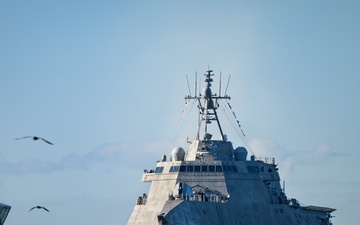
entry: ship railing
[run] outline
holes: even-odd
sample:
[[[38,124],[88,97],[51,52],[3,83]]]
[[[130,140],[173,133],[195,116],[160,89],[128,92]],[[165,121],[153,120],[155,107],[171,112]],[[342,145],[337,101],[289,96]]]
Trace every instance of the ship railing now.
[[[178,198],[169,198],[169,200],[180,200],[191,201],[206,202],[221,203],[225,203],[229,201],[229,197],[220,195],[209,195],[209,196],[202,194],[195,194],[193,195],[185,195],[181,196]]]
[[[258,160],[262,161],[267,164],[270,164],[275,165],[275,158],[271,157],[257,157]]]

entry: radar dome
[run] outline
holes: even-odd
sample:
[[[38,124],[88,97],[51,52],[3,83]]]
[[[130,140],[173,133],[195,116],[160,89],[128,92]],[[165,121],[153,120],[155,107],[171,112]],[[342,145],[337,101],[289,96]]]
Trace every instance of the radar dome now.
[[[206,98],[210,98],[212,94],[211,91],[212,90],[208,87],[205,87],[202,91],[202,96]]]
[[[173,149],[172,152],[172,160],[175,161],[184,161],[185,153],[184,149],[180,147],[177,147]]]
[[[234,150],[235,160],[238,161],[246,161],[248,151],[247,153],[247,151],[245,147],[238,147]]]

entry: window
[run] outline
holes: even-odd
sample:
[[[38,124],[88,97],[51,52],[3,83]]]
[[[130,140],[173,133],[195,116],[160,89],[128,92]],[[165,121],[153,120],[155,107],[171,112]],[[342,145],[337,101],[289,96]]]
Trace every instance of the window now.
[[[202,165],[201,167],[201,171],[204,172],[208,172],[208,166],[206,165]]]
[[[213,165],[209,165],[209,172],[215,172],[215,166]]]
[[[188,165],[187,168],[187,172],[193,172],[194,168],[193,170],[193,165]]]
[[[169,172],[178,172],[179,170],[179,166],[171,166]]]
[[[200,172],[200,165],[195,165],[194,168],[194,172]]]
[[[184,166],[180,166],[180,172],[186,172],[186,166],[182,165]]]
[[[156,173],[162,173],[164,168],[165,167],[156,167],[155,172]]]
[[[220,165],[216,165],[216,172],[222,172],[222,166]]]
[[[175,166],[174,171],[174,172],[178,172],[180,167],[181,166]]]

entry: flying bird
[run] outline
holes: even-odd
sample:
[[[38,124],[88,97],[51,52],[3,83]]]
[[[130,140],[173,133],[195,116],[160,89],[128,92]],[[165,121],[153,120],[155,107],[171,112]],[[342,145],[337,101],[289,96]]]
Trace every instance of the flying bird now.
[[[47,143],[51,145],[52,145],[54,144],[48,141],[43,138],[35,136],[23,136],[25,137],[15,138],[17,140],[28,138],[31,138],[36,141],[37,140],[41,139],[42,140]]]
[[[43,209],[47,211],[48,212],[50,212],[48,209],[42,206],[36,206],[32,207],[29,211],[29,212],[34,209]]]

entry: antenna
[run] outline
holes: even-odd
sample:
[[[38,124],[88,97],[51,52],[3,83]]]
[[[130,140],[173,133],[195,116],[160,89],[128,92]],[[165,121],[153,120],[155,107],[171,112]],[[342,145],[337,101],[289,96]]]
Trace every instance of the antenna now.
[[[188,76],[186,75],[187,82],[189,93],[190,97],[191,96],[191,92],[189,84]]]
[[[225,135],[223,133],[220,122],[218,118],[216,110],[217,110],[217,102],[221,99],[230,99],[230,96],[223,96],[213,95],[211,91],[212,82],[213,82],[212,76],[214,76],[212,69],[205,72],[205,88],[203,89],[204,93],[201,93],[199,87],[199,96],[186,96],[185,99],[194,99],[198,101],[199,116],[198,117],[198,131],[196,136],[196,140],[201,140],[199,139],[201,127],[203,123],[205,124],[204,129],[205,135],[204,140],[208,140],[207,135],[206,137],[208,124],[210,124],[212,121],[216,121],[220,133],[223,141],[226,141]],[[220,86],[220,92],[221,90],[221,84]],[[198,85],[196,82],[196,87]],[[197,83],[197,76],[196,81]]]
[[[198,86],[199,92],[199,96],[201,93],[201,87],[200,89],[201,81],[200,82],[201,78],[199,78],[199,82]]]
[[[220,76],[219,89],[219,96],[221,96],[221,83],[222,73],[220,70]],[[218,99],[216,99],[216,104],[215,104],[217,108],[218,106]]]
[[[197,70],[195,73],[195,98],[197,95]]]
[[[220,70],[220,76],[219,89],[219,96],[221,96],[221,82],[222,74]]]
[[[230,74],[229,76],[226,88],[225,93],[225,97],[226,95],[226,94],[228,87],[231,76]]]

